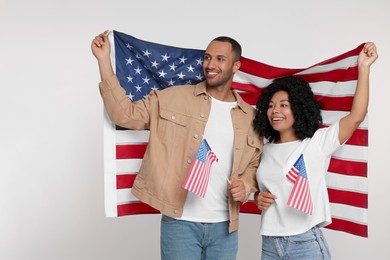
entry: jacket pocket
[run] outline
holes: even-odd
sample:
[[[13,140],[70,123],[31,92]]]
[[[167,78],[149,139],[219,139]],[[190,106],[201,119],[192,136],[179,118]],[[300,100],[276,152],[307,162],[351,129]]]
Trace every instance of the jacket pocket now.
[[[188,126],[190,122],[190,117],[187,115],[171,110],[160,108],[158,127],[158,134],[160,137],[161,142],[166,143],[172,145],[175,143],[175,140],[185,140],[186,135],[186,131],[188,131]]]

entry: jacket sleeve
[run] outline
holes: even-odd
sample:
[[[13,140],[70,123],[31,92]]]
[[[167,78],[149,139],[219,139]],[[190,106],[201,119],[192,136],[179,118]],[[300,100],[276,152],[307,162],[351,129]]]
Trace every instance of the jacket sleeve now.
[[[246,198],[244,202],[247,202],[251,193],[253,193],[259,191],[258,183],[257,182],[256,178],[256,174],[258,167],[260,163],[262,150],[263,148],[263,143],[262,139],[258,138],[257,135],[256,136],[252,136],[253,140],[249,143],[256,147],[255,152],[254,152],[250,161],[243,175],[242,179],[244,183],[246,192]]]
[[[148,129],[150,122],[150,114],[151,108],[157,99],[156,95],[153,91],[145,98],[136,102],[132,102],[128,96],[127,97],[125,90],[121,86],[116,75],[114,75],[108,79],[99,83],[100,93],[102,97],[105,109],[109,117],[114,124],[130,129],[139,130]]]

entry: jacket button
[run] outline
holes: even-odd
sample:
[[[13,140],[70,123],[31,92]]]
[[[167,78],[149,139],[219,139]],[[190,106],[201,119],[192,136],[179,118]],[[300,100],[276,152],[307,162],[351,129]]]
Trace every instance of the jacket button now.
[[[177,214],[178,212],[178,210],[176,208],[174,211],[174,214]]]
[[[194,137],[196,139],[199,137],[198,134],[195,134]]]
[[[206,94],[204,97],[204,100],[208,100],[208,96]]]
[[[190,159],[186,161],[188,162],[186,163],[191,164],[192,161]]]
[[[173,115],[171,117],[172,120],[175,120],[176,117]]]
[[[202,118],[204,118],[205,117],[204,113],[201,113],[200,116]]]

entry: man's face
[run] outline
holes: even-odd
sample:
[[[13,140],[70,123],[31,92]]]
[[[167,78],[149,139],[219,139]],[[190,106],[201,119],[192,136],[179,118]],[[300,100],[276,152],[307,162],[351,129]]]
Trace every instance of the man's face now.
[[[228,42],[212,41],[208,46],[205,52],[203,67],[204,74],[206,79],[207,87],[215,88],[216,87],[225,86],[229,88],[231,87],[231,83],[235,72],[239,69],[240,62],[234,60],[237,60],[232,50],[232,45]]]

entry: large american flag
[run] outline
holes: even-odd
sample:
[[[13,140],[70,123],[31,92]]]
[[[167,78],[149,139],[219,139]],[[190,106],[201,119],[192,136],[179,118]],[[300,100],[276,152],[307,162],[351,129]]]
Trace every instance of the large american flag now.
[[[307,175],[303,154],[302,153],[289,171],[286,175],[287,179],[294,183],[293,188],[288,199],[287,203],[289,206],[311,215],[312,215],[313,203],[311,197],[310,191],[309,182]]]
[[[194,84],[203,79],[201,64],[203,60],[203,50],[187,49],[168,46],[140,40],[123,33],[112,31],[109,36],[113,66],[121,84],[126,90],[128,97],[134,101],[144,97],[151,89],[161,89],[179,84]],[[242,57],[240,70],[235,74],[233,86],[250,105],[255,104],[264,87],[270,84],[274,78],[290,75],[296,75],[308,81],[317,99],[322,102],[323,108],[322,112],[324,125],[321,127],[326,127],[335,122],[350,110],[356,85],[358,73],[357,66],[357,57],[364,44],[356,48],[307,68],[296,69],[280,68]],[[368,124],[366,118],[343,147],[333,154],[326,178],[332,213],[332,223],[327,228],[345,232],[364,237],[368,237],[368,224],[367,220],[368,202],[367,174],[368,134]],[[160,212],[141,202],[131,194],[132,185],[140,166],[148,141],[149,131],[134,131],[114,126],[105,113],[104,126],[104,167],[105,189],[105,209],[107,217],[115,217],[138,214],[151,214]],[[242,213],[261,214],[252,200],[240,206]]]

